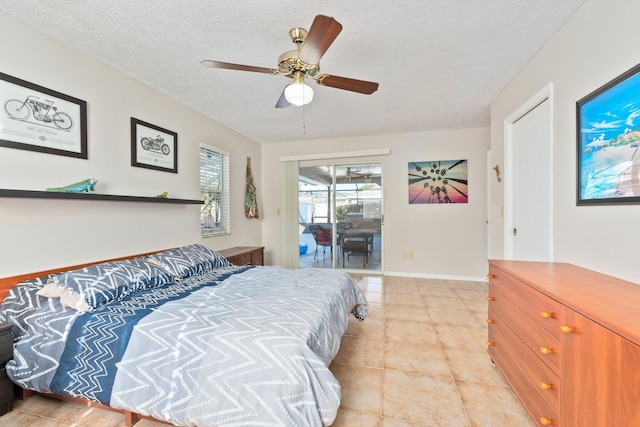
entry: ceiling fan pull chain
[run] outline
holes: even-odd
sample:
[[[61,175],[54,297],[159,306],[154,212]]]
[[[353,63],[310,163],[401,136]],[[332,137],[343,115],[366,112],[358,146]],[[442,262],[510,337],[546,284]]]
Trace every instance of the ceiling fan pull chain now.
[[[303,130],[302,134],[305,135],[306,135],[306,128],[305,111],[305,105],[302,105],[302,130]]]

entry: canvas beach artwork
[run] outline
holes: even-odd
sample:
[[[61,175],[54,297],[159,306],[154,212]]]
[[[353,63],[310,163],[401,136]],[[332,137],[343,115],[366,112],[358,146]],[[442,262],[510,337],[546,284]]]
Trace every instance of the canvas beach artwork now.
[[[633,68],[577,102],[577,205],[630,203],[640,203],[640,64]]]

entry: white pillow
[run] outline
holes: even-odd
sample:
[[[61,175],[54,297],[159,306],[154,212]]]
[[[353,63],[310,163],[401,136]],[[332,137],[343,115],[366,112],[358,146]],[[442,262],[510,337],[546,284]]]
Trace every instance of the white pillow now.
[[[36,292],[37,295],[50,298],[60,298],[67,291],[57,283],[50,280],[43,288]]]
[[[37,295],[50,298],[59,298],[62,305],[82,312],[91,310],[92,308],[86,303],[81,295],[74,292],[69,289],[65,289],[62,285],[54,281],[50,281],[41,289],[36,293]]]

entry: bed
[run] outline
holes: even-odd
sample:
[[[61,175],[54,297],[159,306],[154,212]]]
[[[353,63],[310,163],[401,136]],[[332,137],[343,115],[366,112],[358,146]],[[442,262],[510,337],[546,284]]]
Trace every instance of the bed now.
[[[8,279],[0,279],[0,287],[6,287],[18,278],[20,282],[9,290],[0,308],[0,322],[11,323],[14,336],[14,359],[7,364],[7,373],[13,382],[25,390],[89,403],[125,413],[125,423],[128,427],[141,418],[150,418],[176,425],[195,426],[327,426],[334,422],[340,402],[340,384],[328,368],[338,349],[350,315],[364,321],[369,304],[351,277],[335,270],[313,269],[292,270],[267,266],[235,266],[215,251],[200,245],[187,246],[134,257]]]

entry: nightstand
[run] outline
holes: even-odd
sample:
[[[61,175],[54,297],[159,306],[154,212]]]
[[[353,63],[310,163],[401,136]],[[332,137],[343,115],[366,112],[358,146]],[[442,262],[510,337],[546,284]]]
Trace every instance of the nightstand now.
[[[264,247],[256,247],[239,246],[219,251],[218,252],[223,256],[229,260],[232,264],[241,266],[244,265],[264,265]]]
[[[7,375],[5,366],[7,362],[13,358],[13,335],[11,331],[11,324],[0,323],[0,416],[5,414],[11,410],[11,404],[14,394],[14,388],[13,384]]]

